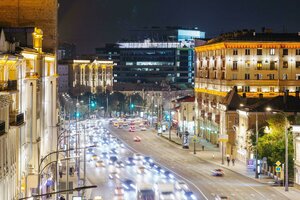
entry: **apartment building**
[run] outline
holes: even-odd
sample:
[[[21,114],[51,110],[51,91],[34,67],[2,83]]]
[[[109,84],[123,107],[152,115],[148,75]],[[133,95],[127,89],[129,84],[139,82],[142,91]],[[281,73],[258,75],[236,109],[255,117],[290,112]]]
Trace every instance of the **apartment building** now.
[[[224,34],[210,40],[201,46],[195,47],[196,57],[195,95],[196,97],[196,129],[205,138],[213,143],[217,144],[219,135],[224,134],[230,135],[227,144],[227,153],[231,153],[236,150],[235,143],[235,130],[232,125],[237,124],[238,118],[235,110],[238,106],[233,104],[235,108],[233,110],[221,105],[228,97],[228,92],[235,86],[239,96],[246,98],[270,98],[282,95],[284,91],[289,90],[291,95],[295,95],[295,92],[300,90],[300,35],[297,33],[257,33],[253,31],[242,31],[238,32]]]
[[[38,166],[41,158],[50,152],[56,150],[56,128],[57,122],[56,95],[56,80],[55,55],[42,52],[42,45],[43,33],[41,29],[35,28],[0,28],[1,32],[0,39],[0,150],[0,199],[17,199],[22,197],[29,196],[36,192],[38,187]],[[47,159],[44,164],[50,161],[52,160]]]

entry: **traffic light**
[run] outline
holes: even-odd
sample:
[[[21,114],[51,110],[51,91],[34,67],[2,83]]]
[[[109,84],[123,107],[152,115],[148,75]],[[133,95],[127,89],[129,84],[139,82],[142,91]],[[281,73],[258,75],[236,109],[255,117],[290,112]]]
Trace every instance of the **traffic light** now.
[[[79,112],[75,112],[77,113],[75,114],[78,119],[80,117],[80,113]]]
[[[91,101],[91,106],[93,109],[96,105],[96,102],[95,101]]]
[[[136,106],[134,104],[130,104],[130,108],[132,109]]]

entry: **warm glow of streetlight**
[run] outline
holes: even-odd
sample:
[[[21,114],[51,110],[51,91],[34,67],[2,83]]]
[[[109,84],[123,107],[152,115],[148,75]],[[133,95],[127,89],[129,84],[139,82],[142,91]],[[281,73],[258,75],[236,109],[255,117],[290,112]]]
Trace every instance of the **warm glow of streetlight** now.
[[[271,107],[267,107],[266,110],[267,111],[269,112],[273,110],[272,109]]]

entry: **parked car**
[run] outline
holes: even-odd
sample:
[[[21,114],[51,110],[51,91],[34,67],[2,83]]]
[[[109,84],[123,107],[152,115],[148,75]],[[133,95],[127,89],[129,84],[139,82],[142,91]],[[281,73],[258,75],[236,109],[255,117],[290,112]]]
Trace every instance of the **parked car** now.
[[[133,138],[134,142],[141,142],[141,138],[138,136],[136,136]]]

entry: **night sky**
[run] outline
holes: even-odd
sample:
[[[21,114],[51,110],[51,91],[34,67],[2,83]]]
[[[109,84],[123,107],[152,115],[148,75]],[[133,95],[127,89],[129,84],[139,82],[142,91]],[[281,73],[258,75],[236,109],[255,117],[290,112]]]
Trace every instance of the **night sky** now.
[[[59,0],[60,4],[59,13],[59,27],[60,41],[77,44],[77,53],[94,53],[95,47],[100,47],[107,43],[115,42],[125,37],[128,30],[145,27],[158,26],[169,26],[198,27],[200,31],[205,31],[208,37],[212,37],[225,32],[244,29],[256,29],[259,33],[262,27],[270,28],[275,32],[296,32],[300,31],[300,0]]]

